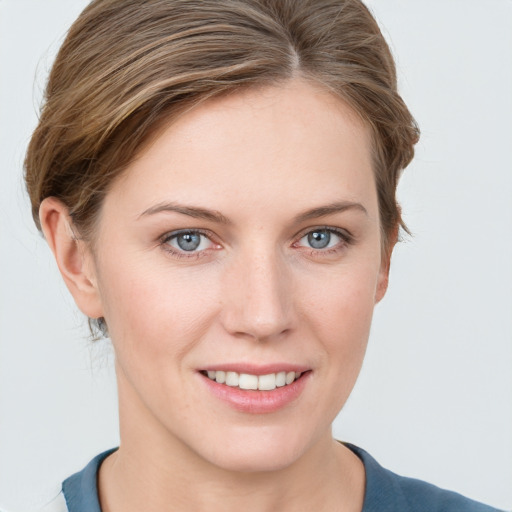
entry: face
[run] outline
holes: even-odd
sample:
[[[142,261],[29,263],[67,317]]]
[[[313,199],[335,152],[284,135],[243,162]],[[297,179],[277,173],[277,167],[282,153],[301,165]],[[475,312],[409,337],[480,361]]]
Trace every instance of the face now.
[[[104,202],[99,225],[93,267],[101,313],[105,317],[116,352],[122,436],[135,431],[144,442],[175,446],[219,467],[236,470],[267,470],[285,467],[330,437],[330,425],[349,395],[362,364],[374,305],[384,293],[387,275],[382,264],[377,199],[371,164],[370,135],[361,122],[338,98],[297,80],[282,87],[247,91],[206,102],[169,125],[114,184]]]

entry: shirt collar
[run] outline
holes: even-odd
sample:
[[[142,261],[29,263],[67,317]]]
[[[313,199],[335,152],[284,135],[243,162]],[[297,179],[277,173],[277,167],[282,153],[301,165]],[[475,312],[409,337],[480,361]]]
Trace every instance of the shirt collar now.
[[[81,471],[72,475],[63,482],[62,488],[63,492],[69,512],[101,512],[97,488],[97,477],[99,468],[104,459],[118,448],[113,448],[98,455],[90,461],[88,465]]]

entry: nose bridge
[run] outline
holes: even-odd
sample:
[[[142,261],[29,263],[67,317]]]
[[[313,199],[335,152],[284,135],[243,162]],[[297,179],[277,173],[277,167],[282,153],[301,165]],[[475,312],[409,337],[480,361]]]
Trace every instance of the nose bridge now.
[[[225,283],[224,320],[226,329],[233,334],[246,335],[259,340],[263,340],[279,335],[292,328],[292,302],[289,276],[282,258],[277,251],[268,248],[255,251],[247,250],[237,257],[227,272]]]

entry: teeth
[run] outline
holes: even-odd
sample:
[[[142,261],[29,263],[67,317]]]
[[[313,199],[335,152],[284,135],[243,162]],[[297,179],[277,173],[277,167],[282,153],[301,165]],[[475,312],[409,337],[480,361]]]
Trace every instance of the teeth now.
[[[286,385],[286,372],[283,371],[276,374],[276,387],[281,387]]]
[[[244,374],[240,374],[239,379],[239,385],[240,389],[254,390],[258,389],[258,378],[256,375]]]
[[[231,372],[229,371],[227,372],[226,373],[226,379],[225,381],[226,385],[233,387],[238,387],[239,383],[239,374],[235,372]]]
[[[295,372],[289,372],[287,373],[286,374],[286,384],[288,385],[292,383],[295,379]]]
[[[259,376],[258,381],[258,389],[261,390],[272,390],[276,388],[276,374],[267,374],[269,375],[265,375]]]
[[[246,390],[263,390],[268,391],[273,390],[277,387],[282,387],[292,383],[301,376],[301,372],[281,372],[264,375],[240,374],[236,372],[228,371],[206,371],[208,377],[218,383]]]

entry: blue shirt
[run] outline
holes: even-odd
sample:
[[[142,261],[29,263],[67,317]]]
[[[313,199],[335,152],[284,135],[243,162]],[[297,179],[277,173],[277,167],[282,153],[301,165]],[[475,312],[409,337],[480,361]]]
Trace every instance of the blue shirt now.
[[[497,509],[487,506],[464,497],[459,494],[441,489],[435,486],[419,480],[400,476],[380,466],[375,459],[362,449],[350,444],[344,444],[350,449],[362,460],[366,474],[366,483],[363,512],[498,512]],[[96,456],[83,470],[73,475],[64,481],[62,490],[69,512],[101,512],[97,489],[97,480],[98,470],[103,460],[116,449],[112,449]]]

